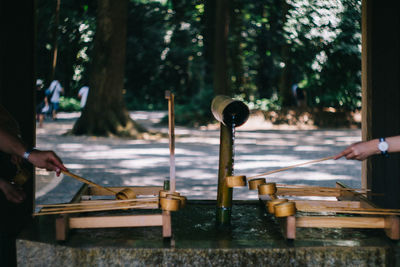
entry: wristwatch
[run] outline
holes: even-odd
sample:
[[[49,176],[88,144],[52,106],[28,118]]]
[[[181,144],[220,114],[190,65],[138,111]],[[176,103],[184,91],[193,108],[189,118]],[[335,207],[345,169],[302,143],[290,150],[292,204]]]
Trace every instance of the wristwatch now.
[[[388,143],[385,140],[385,138],[379,138],[379,141],[378,148],[381,152],[382,155],[388,156],[388,151],[387,151],[389,147]]]
[[[24,151],[23,157],[25,160],[29,160],[28,159],[31,153],[34,149],[33,147],[32,149],[28,149],[25,153]]]

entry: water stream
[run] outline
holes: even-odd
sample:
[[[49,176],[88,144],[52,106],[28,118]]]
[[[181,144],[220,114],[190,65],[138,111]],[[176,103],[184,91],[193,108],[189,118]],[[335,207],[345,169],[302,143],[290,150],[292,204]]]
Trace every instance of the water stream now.
[[[232,150],[231,167],[231,174],[233,177],[234,173],[234,166],[235,148],[235,126],[236,128],[235,119],[235,114],[232,114],[231,134],[232,141],[231,139],[232,146]]]

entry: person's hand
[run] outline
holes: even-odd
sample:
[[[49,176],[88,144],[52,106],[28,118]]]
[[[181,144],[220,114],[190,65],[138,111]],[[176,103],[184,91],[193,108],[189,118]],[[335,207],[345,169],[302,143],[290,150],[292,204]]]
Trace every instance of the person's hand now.
[[[377,142],[374,140],[370,140],[372,141],[358,142],[351,145],[334,157],[334,159],[338,159],[342,157],[346,157],[344,158],[349,159],[363,160],[374,154],[379,153],[378,146]]]
[[[2,190],[7,200],[14,203],[18,204],[23,202],[25,200],[26,196],[24,192],[20,189],[16,187],[7,181],[0,179],[0,190]]]
[[[33,150],[29,156],[28,159],[34,166],[41,168],[43,168],[49,171],[54,171],[58,174],[56,175],[59,176],[61,172],[61,170],[66,171],[68,171],[66,167],[63,164],[60,158],[52,151],[47,151]]]

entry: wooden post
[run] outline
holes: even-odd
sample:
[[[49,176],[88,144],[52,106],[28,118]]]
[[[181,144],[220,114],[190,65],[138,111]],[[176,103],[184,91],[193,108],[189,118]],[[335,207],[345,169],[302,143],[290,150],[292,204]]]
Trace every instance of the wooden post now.
[[[56,229],[56,240],[59,241],[64,241],[67,239],[69,230],[69,216],[64,214],[59,216],[56,219],[56,225],[55,223]]]
[[[397,216],[387,216],[385,219],[385,229],[384,229],[387,236],[393,240],[399,240],[400,238],[400,218]]]
[[[294,216],[290,216],[283,218],[279,218],[281,221],[281,225],[283,234],[286,239],[295,239],[296,237],[296,217]]]
[[[168,238],[172,236],[172,232],[171,217],[171,212],[169,211],[162,211],[162,228],[163,236],[164,238]]]

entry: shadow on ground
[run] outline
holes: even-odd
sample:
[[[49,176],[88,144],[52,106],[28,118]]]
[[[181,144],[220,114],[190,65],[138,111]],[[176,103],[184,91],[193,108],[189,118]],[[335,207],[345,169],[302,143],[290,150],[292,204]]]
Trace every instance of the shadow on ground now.
[[[61,135],[70,129],[80,113],[60,113],[58,121],[46,121],[43,128],[37,130],[37,148],[42,149],[50,149],[56,151],[70,171],[104,186],[145,185],[162,185],[169,175],[169,147],[167,138],[158,140],[134,140],[80,136],[67,136]],[[268,129],[268,124],[264,125],[258,121],[254,121],[250,118],[249,124],[238,128],[236,133],[234,166],[235,174],[251,176],[279,168],[336,154],[348,145],[361,139],[361,134],[359,129],[289,130],[280,130]],[[194,129],[177,127],[175,131],[176,135],[176,168],[177,190],[192,199],[216,199],[219,146],[219,129]],[[266,178],[270,181],[281,183],[327,186],[334,186],[336,181],[340,181],[352,187],[361,187],[361,162],[341,159],[337,161],[331,160],[274,174]],[[83,184],[69,177],[57,177],[42,170],[37,170],[36,196],[37,204],[68,202]],[[131,112],[132,118],[150,129],[168,133],[167,126],[161,126],[156,123],[164,116],[166,112]],[[234,189],[234,199],[257,199],[257,192],[243,189]]]

